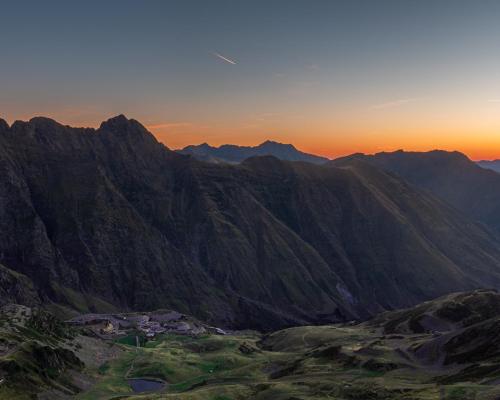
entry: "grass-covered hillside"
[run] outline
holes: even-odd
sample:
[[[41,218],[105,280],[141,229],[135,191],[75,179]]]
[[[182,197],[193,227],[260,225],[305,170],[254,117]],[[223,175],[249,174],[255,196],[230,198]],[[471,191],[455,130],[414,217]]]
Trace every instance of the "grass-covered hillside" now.
[[[71,328],[48,312],[17,305],[8,305],[0,308],[0,400],[21,399],[48,399],[53,400],[70,398],[94,384],[94,378],[88,372],[97,367],[105,360],[112,358],[123,351],[120,348],[98,338],[89,336],[84,332]]]
[[[94,387],[77,398],[84,399],[110,399],[119,396],[134,399],[238,400],[249,399],[276,400],[337,399],[341,400],[396,399],[420,400],[429,399],[496,399],[500,394],[496,384],[500,376],[500,365],[496,357],[496,331],[491,329],[500,323],[499,294],[491,291],[480,291],[471,293],[451,295],[401,312],[386,313],[377,320],[357,325],[306,326],[287,329],[263,336],[257,333],[246,333],[223,336],[207,335],[192,337],[167,334],[146,343],[144,347],[135,348],[132,341],[125,345],[124,355],[101,367],[102,377]],[[428,313],[440,319],[443,330],[429,329],[406,330],[393,332],[388,326],[399,326],[407,320],[423,321]],[[148,378],[168,383],[156,393],[132,394],[128,380],[133,378]],[[464,319],[463,324],[456,319],[460,312]],[[470,317],[473,313],[477,318],[474,323]],[[491,344],[486,350],[485,341]]]

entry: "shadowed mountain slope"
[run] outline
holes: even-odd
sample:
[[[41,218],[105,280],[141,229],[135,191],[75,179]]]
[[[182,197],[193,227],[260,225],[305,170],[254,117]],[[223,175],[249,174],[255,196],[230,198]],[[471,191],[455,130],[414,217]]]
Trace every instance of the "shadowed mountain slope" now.
[[[253,157],[236,166],[204,163],[168,150],[138,123],[121,116],[105,121],[99,129],[70,128],[44,118],[0,126],[0,263],[32,283],[41,301],[62,304],[78,310],[149,309],[168,307],[228,326],[268,329],[295,324],[315,323],[368,317],[379,311],[408,305],[453,291],[484,287],[500,287],[500,251],[495,237],[439,200],[420,192],[399,179],[362,162],[353,162],[341,168],[281,161],[273,157]]]
[[[491,170],[482,168],[459,152],[434,151],[426,152],[413,152],[398,151],[390,153],[378,153],[373,155],[355,154],[332,161],[330,165],[341,166],[355,159],[365,161],[385,170],[396,174],[411,183],[430,192],[434,195],[449,203],[470,217],[485,224],[497,232],[500,232],[500,174]]]
[[[190,155],[200,160],[211,162],[239,163],[250,157],[259,156],[273,156],[281,160],[294,161],[300,161],[309,162],[317,164],[323,164],[329,161],[327,158],[305,153],[296,149],[292,144],[284,144],[272,141],[266,141],[257,146],[249,146],[223,145],[219,147],[212,147],[206,143],[199,145],[191,145],[176,151],[182,154]]]

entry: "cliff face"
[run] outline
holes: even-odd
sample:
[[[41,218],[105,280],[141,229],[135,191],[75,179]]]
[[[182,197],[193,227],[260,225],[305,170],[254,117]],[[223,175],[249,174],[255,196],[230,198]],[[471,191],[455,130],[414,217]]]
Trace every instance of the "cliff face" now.
[[[269,329],[295,324],[363,318],[384,309],[405,306],[449,292],[487,286],[500,287],[500,249],[496,238],[443,203],[414,189],[404,182],[362,162],[345,163],[342,168],[280,161],[273,157],[252,158],[236,166],[203,163],[168,150],[138,123],[120,116],[103,123],[98,130],[69,128],[43,117],[0,127],[0,262],[10,271],[28,277],[42,302],[52,301],[82,310],[174,308],[223,325]]]

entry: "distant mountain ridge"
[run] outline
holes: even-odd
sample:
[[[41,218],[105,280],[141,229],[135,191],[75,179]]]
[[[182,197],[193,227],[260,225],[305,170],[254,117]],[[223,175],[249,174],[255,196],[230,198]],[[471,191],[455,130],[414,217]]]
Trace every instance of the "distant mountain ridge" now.
[[[191,145],[176,151],[182,154],[190,155],[202,161],[214,162],[239,163],[251,157],[260,156],[273,156],[279,159],[289,161],[297,161],[310,162],[316,164],[323,164],[329,161],[327,158],[303,152],[297,149],[291,144],[285,144],[268,140],[256,146],[241,146],[228,144],[217,147],[210,146],[206,143],[198,145]]]
[[[477,161],[477,164],[481,167],[487,169],[494,170],[492,171],[500,172],[500,160],[498,159],[494,160],[485,160]]]

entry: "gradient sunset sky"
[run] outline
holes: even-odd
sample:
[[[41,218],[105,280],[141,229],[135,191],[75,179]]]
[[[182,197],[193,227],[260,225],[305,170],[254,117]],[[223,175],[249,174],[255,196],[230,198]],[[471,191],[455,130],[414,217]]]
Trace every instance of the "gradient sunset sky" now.
[[[396,0],[392,1],[276,0],[221,1],[217,0],[71,1],[28,1],[2,2],[0,30],[0,116],[9,122],[44,115],[73,126],[98,126],[101,121],[120,113],[139,120],[171,149],[206,142],[212,145],[227,143],[254,145],[268,139],[294,144],[302,150],[332,157],[358,152],[443,149],[463,151],[473,159],[500,158],[500,0]]]

